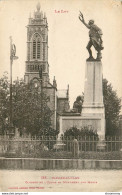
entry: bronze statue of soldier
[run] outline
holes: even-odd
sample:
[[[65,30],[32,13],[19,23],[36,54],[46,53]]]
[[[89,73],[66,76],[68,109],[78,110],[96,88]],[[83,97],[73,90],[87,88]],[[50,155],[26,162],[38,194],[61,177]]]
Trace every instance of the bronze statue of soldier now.
[[[86,47],[89,53],[89,59],[88,57],[87,61],[92,61],[97,60],[95,61],[100,61],[102,57],[101,50],[105,49],[104,48],[102,44],[103,43],[102,38],[102,31],[98,26],[94,24],[94,20],[90,20],[88,24],[85,21],[82,13],[80,12],[79,18],[82,23],[89,29],[90,29],[89,33],[89,37],[90,39],[88,43],[87,47]],[[93,58],[92,53],[91,47],[93,46],[94,46],[94,47],[97,52],[97,58],[95,59]]]

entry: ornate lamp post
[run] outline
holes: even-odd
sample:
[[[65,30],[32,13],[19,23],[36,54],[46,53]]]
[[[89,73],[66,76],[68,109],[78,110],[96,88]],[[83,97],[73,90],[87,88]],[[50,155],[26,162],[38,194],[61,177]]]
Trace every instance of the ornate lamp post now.
[[[16,47],[12,42],[12,37],[10,37],[10,124],[9,128],[10,128],[9,134],[13,134],[13,120],[12,105],[12,70],[13,60],[19,59],[18,58],[16,55]]]

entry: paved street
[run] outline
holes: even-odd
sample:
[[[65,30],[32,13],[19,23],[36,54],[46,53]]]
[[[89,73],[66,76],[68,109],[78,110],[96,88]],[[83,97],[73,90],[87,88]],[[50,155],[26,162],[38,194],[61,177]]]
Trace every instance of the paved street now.
[[[34,170],[36,171],[30,170],[0,170],[0,183],[1,191],[10,191],[8,192],[17,191],[15,192],[26,191],[57,191],[79,191],[83,192],[88,191],[88,192],[101,191],[109,192],[116,191],[122,191],[122,170],[96,170],[98,171],[92,170],[69,170],[65,171],[57,170],[51,170],[47,171],[43,170]]]

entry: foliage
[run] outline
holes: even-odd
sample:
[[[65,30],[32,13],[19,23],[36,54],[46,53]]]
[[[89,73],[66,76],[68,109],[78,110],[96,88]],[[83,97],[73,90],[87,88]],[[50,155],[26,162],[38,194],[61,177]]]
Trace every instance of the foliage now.
[[[37,134],[40,135],[48,135],[50,134],[53,135],[58,133],[52,129],[51,126],[51,117],[53,113],[50,109],[47,104],[48,104],[49,99],[44,93],[40,91],[38,87],[32,88],[31,83],[30,85],[26,85],[22,79],[21,80],[17,80],[13,82],[12,91],[12,100],[13,104],[12,108],[13,118],[13,125],[21,130],[21,134],[30,132],[33,135]],[[0,117],[5,121],[10,118],[9,105],[10,107],[10,93],[9,88],[10,90],[10,84],[6,75],[4,75],[0,80],[0,111],[1,109]],[[9,120],[7,125],[6,123],[6,127],[9,123]]]
[[[76,139],[79,135],[80,137],[83,136],[97,136],[96,130],[95,132],[93,129],[89,129],[89,127],[85,126],[87,127],[81,127],[83,128],[79,129],[76,127],[71,127],[71,128],[66,130],[64,133],[64,137],[73,136],[71,137],[76,137]]]
[[[15,94],[13,98],[13,122],[15,126],[20,127],[25,127],[29,133],[30,131],[32,135],[33,134],[36,134],[41,133],[40,130],[42,131],[43,128],[47,129],[48,128],[51,126],[51,117],[52,113],[48,106],[47,105],[48,99],[44,93],[43,94],[39,92],[37,88],[33,89],[28,85],[25,85],[24,82],[20,82],[19,85],[15,85],[14,89],[13,89],[15,92]]]
[[[106,79],[103,79],[103,98],[105,107],[105,111],[106,127],[106,135],[118,135],[119,133],[119,115],[121,106],[120,105],[121,101],[120,98],[118,98],[116,91],[114,91],[111,84],[110,85]]]
[[[95,150],[95,149],[97,145],[98,138],[98,134],[92,129],[87,126],[85,127],[81,127],[83,128],[79,129],[75,127],[73,127],[67,130],[66,131],[64,134],[63,141],[66,146],[65,149],[69,151],[74,151],[72,150],[73,148],[73,142],[74,138],[78,140],[79,149],[83,151],[89,151],[89,149]],[[90,142],[91,140],[92,142]],[[93,142],[93,144],[91,143]]]
[[[3,76],[0,80],[0,120],[3,125],[4,123],[4,127],[7,125],[7,121],[9,113],[9,93],[10,95],[9,88],[9,84],[10,86],[8,79],[8,75],[6,71]],[[0,128],[0,133],[2,133],[4,132],[1,132],[1,130],[3,131],[4,129],[3,128],[1,129]]]
[[[41,135],[50,136],[54,136],[58,135],[59,132],[56,128],[56,130],[50,127],[51,128],[46,128],[42,130],[44,131],[41,131]]]

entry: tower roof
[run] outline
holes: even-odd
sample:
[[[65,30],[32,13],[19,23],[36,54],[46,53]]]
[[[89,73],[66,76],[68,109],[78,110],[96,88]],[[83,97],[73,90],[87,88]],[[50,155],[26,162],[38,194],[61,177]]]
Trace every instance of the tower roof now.
[[[34,11],[34,17],[31,17],[31,14],[29,17],[29,25],[48,25],[47,20],[46,14],[42,12],[41,7],[39,1],[36,6],[36,11]]]
[[[40,11],[40,4],[39,1],[36,7],[38,12]]]
[[[42,19],[43,18],[43,14],[44,13],[40,12],[40,3],[38,1],[37,7],[36,5],[37,10],[38,11],[34,12],[34,18],[37,19]]]

